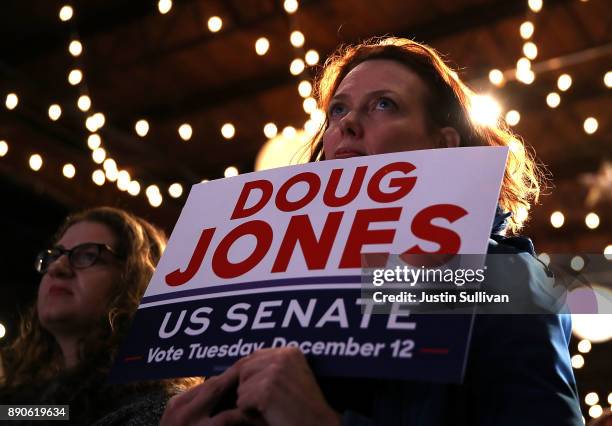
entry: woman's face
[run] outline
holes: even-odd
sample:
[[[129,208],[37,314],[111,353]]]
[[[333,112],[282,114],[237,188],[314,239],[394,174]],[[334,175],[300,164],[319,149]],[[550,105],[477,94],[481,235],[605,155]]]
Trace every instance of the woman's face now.
[[[42,278],[38,293],[37,306],[39,318],[43,327],[53,334],[59,333],[68,334],[81,334],[89,329],[91,325],[107,314],[107,307],[113,287],[119,282],[121,275],[121,266],[118,260],[108,251],[102,250],[99,258],[92,266],[82,269],[75,269],[71,266],[67,254],[63,255],[49,265],[48,269]],[[86,221],[77,223],[68,228],[56,245],[65,249],[69,249],[84,243],[99,243],[108,245],[112,248],[116,247],[115,237],[108,227],[99,223]]]
[[[425,99],[428,94],[428,90],[421,78],[409,68],[393,60],[377,59],[363,62],[350,71],[340,83],[332,99],[327,112],[328,126],[323,136],[323,146],[326,159],[335,159],[394,152],[434,148],[449,146],[442,132],[428,127]]]

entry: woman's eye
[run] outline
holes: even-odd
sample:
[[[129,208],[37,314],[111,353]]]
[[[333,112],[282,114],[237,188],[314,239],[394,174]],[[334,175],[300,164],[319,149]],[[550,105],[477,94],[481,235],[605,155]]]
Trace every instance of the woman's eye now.
[[[386,98],[381,98],[376,101],[375,109],[380,110],[387,110],[394,107],[395,105],[392,101]]]
[[[337,117],[342,115],[345,113],[346,109],[343,104],[333,104],[329,109],[329,113],[330,117]]]

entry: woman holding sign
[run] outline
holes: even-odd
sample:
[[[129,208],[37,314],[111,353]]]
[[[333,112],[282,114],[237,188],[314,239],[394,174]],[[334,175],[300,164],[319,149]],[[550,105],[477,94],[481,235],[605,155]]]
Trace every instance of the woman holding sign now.
[[[185,387],[189,380],[141,383],[126,385],[106,385],[106,378],[115,354],[154,270],[166,244],[164,233],[147,222],[122,210],[104,207],[93,209],[68,217],[57,233],[53,246],[37,255],[35,267],[42,276],[36,303],[23,318],[20,337],[1,353],[4,375],[0,384],[0,404],[46,404],[69,405],[69,416],[73,424],[157,424],[168,397]]]
[[[574,378],[567,349],[571,328],[568,316],[548,315],[479,316],[475,324],[464,385],[343,379],[317,380],[301,352],[294,348],[260,350],[241,360],[221,375],[171,400],[161,424],[188,424],[198,418],[205,424],[249,423],[276,425],[391,425],[582,425]],[[468,114],[472,93],[430,47],[405,39],[387,38],[341,49],[327,61],[318,85],[318,106],[327,112],[325,125],[313,141],[312,161],[404,151],[465,146],[509,146],[510,150],[489,247],[489,253],[534,253],[529,239],[504,237],[506,228],[515,233],[522,227],[522,214],[539,195],[538,168],[529,154],[504,125],[482,126],[473,123]],[[513,266],[528,271],[531,277],[545,276],[545,270],[532,255],[521,257],[523,264]],[[223,405],[221,400],[235,393],[235,406]]]

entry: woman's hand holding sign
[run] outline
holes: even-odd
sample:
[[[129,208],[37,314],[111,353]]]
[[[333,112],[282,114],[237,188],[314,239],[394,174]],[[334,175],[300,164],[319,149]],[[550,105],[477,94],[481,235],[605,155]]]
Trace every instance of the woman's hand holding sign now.
[[[160,425],[189,425],[193,424],[213,426],[247,424],[276,426],[289,425],[315,425],[320,426],[341,424],[341,416],[328,405],[302,352],[296,348],[261,349],[247,357],[243,358],[221,375],[207,380],[202,384],[170,400]],[[220,403],[233,392],[237,393],[236,407],[218,412]]]
[[[257,412],[269,426],[296,425],[341,425],[340,415],[328,405],[302,352],[296,348],[278,348],[276,349],[262,349],[240,360],[224,374],[232,375],[237,373],[239,377],[237,407],[245,413]]]

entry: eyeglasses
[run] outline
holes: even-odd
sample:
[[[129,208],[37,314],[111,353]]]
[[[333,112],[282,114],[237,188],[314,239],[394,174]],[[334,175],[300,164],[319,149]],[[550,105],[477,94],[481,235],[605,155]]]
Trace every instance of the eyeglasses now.
[[[82,269],[87,268],[95,264],[101,256],[102,252],[107,251],[117,258],[117,255],[111,247],[105,244],[97,243],[84,243],[69,249],[65,249],[61,247],[56,247],[42,251],[37,255],[34,266],[37,272],[41,274],[45,274],[51,264],[65,254],[67,254],[69,262],[72,268],[77,269]]]

